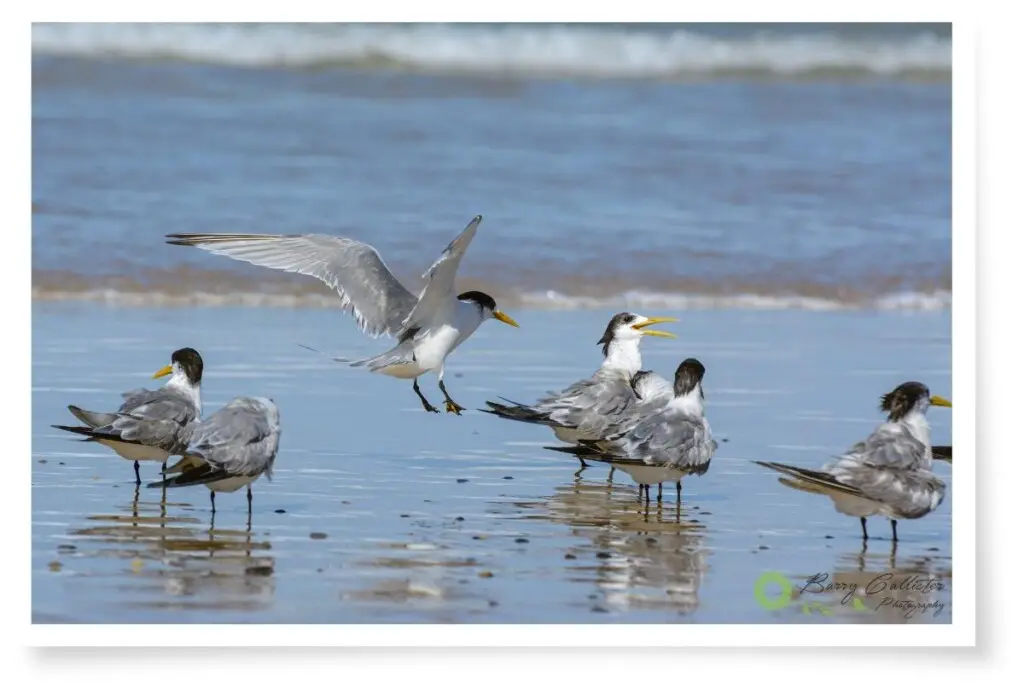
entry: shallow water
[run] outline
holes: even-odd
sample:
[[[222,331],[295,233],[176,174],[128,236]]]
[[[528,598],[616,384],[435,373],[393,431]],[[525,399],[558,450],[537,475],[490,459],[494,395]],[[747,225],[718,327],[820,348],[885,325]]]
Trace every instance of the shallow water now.
[[[550,433],[471,410],[461,416],[425,414],[407,383],[342,367],[296,345],[301,343],[341,354],[368,354],[388,343],[366,339],[338,311],[240,308],[155,310],[36,303],[33,310],[33,613],[35,622],[784,622],[907,621],[901,608],[875,606],[883,596],[943,604],[910,619],[924,624],[951,622],[951,488],[939,510],[920,520],[902,522],[894,555],[885,520],[869,520],[872,538],[864,548],[857,519],[838,515],[825,500],[785,488],[750,460],[767,459],[814,467],[868,433],[878,421],[877,397],[904,380],[920,379],[941,395],[950,396],[950,313],[680,311],[679,340],[646,339],[644,365],[666,376],[688,355],[705,363],[708,418],[721,445],[706,476],[685,478],[681,506],[672,490],[646,508],[621,471],[608,484],[606,467],[588,468],[540,446],[556,443]],[[251,521],[243,493],[219,495],[213,516],[206,488],[136,490],[131,464],[98,445],[79,442],[49,425],[71,423],[67,403],[107,408],[129,387],[157,385],[147,378],[184,344],[196,347],[204,356],[203,409],[208,414],[236,395],[259,394],[274,398],[282,412],[283,436],[273,480],[256,482]],[[596,342],[613,310],[561,312],[513,310],[521,329],[488,323],[450,359],[445,382],[454,398],[471,409],[498,395],[526,401],[592,372],[601,357]],[[818,582],[898,585],[907,575],[938,582],[865,598],[865,609],[839,604],[846,590],[794,595],[791,603],[771,611],[755,598],[754,584],[768,571],[780,572],[797,592],[819,573]],[[951,411],[930,411],[934,443],[950,443]],[[143,463],[144,482],[159,478],[157,466]],[[423,391],[436,402],[440,392],[427,377]],[[951,484],[949,465],[936,463],[935,471]],[[763,601],[775,602],[779,588],[768,584]]]

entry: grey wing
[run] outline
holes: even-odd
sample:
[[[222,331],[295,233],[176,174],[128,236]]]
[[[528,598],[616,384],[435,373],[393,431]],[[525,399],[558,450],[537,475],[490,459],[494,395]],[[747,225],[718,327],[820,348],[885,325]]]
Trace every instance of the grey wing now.
[[[624,438],[624,449],[634,458],[642,459],[648,464],[661,464],[683,469],[699,469],[706,468],[717,446],[710,438],[703,420],[689,416],[677,416],[667,420],[663,412],[648,417],[637,424]]]
[[[867,498],[887,504],[906,518],[918,518],[930,512],[943,500],[946,488],[945,483],[930,471],[920,470],[905,470],[862,466],[851,468],[835,475],[840,482],[859,489]]]
[[[417,298],[398,281],[372,246],[355,240],[327,235],[272,235],[175,233],[167,235],[169,244],[195,247],[256,265],[315,277],[337,291],[341,298],[343,310],[353,315],[360,330],[375,338],[382,335],[397,336],[405,329],[403,323],[416,306]]]
[[[279,444],[280,429],[278,412],[270,400],[257,398],[237,398],[196,426],[192,433],[187,450],[189,455],[200,458],[212,466],[234,475],[254,476],[263,473],[270,474]]]
[[[429,281],[420,294],[417,302],[402,323],[405,330],[420,326],[431,318],[438,309],[455,296],[455,279],[459,265],[474,236],[483,217],[478,214],[444,250],[440,256],[422,276]]]
[[[131,400],[122,405],[115,418],[108,426],[96,431],[97,434],[109,433],[118,437],[122,440],[159,448],[173,453],[181,450],[187,442],[190,431],[198,415],[197,407],[183,395],[172,391],[157,390],[134,393]]]
[[[637,404],[636,395],[626,379],[618,376],[600,372],[589,378],[573,384],[558,396],[544,399],[537,404],[537,408],[545,412],[558,423],[567,426],[574,427],[589,438],[599,438],[617,430],[616,426]]]
[[[906,470],[917,470],[925,465],[930,454],[923,443],[915,438],[903,425],[887,423],[882,425],[866,439],[854,445],[834,462],[826,464],[823,469],[839,478],[840,472],[865,465],[878,468]]]

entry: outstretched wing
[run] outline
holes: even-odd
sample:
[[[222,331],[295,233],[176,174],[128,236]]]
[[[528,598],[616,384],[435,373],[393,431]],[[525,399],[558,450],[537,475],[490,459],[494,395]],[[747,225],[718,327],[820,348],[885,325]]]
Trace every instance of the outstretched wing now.
[[[347,238],[316,234],[300,235],[274,235],[198,233],[174,233],[166,236],[168,244],[194,247],[256,265],[315,277],[337,291],[341,298],[343,310],[353,315],[360,329],[372,337],[384,335],[397,336],[404,330],[403,323],[417,305],[417,298],[402,285],[384,263],[376,249],[364,243]]]
[[[415,305],[402,322],[404,329],[411,329],[419,326],[431,319],[437,311],[455,297],[455,280],[458,268],[469,245],[475,236],[478,227],[483,217],[477,214],[464,229],[444,250],[441,255],[422,276],[427,282]]]

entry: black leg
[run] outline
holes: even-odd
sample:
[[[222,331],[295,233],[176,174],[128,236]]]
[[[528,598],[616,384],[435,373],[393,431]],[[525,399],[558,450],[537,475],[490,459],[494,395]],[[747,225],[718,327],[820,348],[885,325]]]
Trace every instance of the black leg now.
[[[608,479],[607,478],[608,483],[612,483],[613,479],[613,475],[615,471],[615,467],[611,467],[609,472]]]
[[[136,480],[136,484],[137,486],[141,484],[140,471],[140,466],[138,461],[134,461],[134,468]]]
[[[677,480],[676,484],[677,498],[677,503],[681,502],[681,492],[682,490],[681,479]]]
[[[647,505],[649,505],[650,501],[650,485],[644,485],[645,500]]]
[[[215,491],[211,490],[210,493],[211,506],[212,512],[216,512],[215,505]]]
[[[643,497],[644,486],[642,484],[638,484],[638,501],[642,501]]]
[[[662,502],[663,495],[662,494],[662,483],[659,483],[658,486],[657,502]]]
[[[862,529],[862,538],[866,541],[868,538],[868,534],[867,530],[866,521],[867,521],[865,517],[860,518]]]
[[[444,395],[445,397],[445,403],[447,412],[453,412],[457,415],[460,415],[465,408],[455,403],[446,390],[443,380],[439,380],[439,387]]]
[[[586,468],[589,466],[584,460],[581,456],[577,456],[582,468]]]
[[[251,485],[247,489],[248,511],[248,513],[251,517],[252,511],[252,503],[253,495],[252,497]]]
[[[891,519],[892,539],[893,543],[898,542],[897,531],[897,523],[896,519]]]
[[[421,391],[418,384],[418,379],[414,379],[413,386],[414,391],[420,399],[423,406],[426,411],[436,413],[440,411],[430,404],[424,396]]]

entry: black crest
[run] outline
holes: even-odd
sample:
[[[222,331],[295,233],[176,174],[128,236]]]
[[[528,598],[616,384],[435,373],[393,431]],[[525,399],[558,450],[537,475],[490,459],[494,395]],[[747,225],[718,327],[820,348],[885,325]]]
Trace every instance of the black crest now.
[[[203,361],[199,353],[195,350],[189,347],[185,347],[177,350],[171,356],[172,363],[177,363],[185,373],[190,382],[194,385],[198,385],[201,381],[203,372]]]
[[[700,361],[692,358],[688,358],[679,365],[675,374],[674,389],[675,396],[680,396],[687,395],[700,385],[705,374],[705,368]]]
[[[614,340],[614,331],[623,325],[629,324],[636,320],[636,316],[628,312],[621,312],[611,318],[602,337],[596,344],[603,345],[602,353],[607,356],[610,344]]]
[[[474,302],[484,310],[488,310],[493,311],[497,309],[497,304],[493,297],[485,293],[478,291],[468,291],[461,294],[456,298],[461,301],[467,301]]]
[[[903,418],[923,399],[927,400],[930,396],[930,392],[927,386],[919,382],[911,381],[900,385],[890,392],[881,397],[880,409],[889,414],[888,419],[894,422]]]

